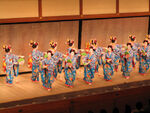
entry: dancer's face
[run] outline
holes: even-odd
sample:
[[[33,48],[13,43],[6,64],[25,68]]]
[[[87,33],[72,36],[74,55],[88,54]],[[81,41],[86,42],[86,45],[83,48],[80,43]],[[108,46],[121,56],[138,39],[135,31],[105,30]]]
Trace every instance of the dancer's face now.
[[[89,52],[92,53],[93,53],[93,49],[91,48]]]
[[[127,46],[129,51],[130,49],[131,51],[131,46],[130,45]]]
[[[74,56],[74,52],[71,52],[71,56]]]
[[[48,53],[48,58],[51,58],[51,53]]]
[[[143,45],[144,46],[146,47],[148,44],[147,42],[144,42]]]
[[[111,47],[109,47],[108,50],[110,53],[112,51]]]

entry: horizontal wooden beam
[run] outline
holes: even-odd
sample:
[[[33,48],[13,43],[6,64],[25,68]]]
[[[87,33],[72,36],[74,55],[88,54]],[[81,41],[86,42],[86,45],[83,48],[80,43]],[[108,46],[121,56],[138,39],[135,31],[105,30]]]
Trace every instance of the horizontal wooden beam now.
[[[84,15],[80,18],[83,19],[95,19],[100,18],[98,19],[103,18],[116,18],[129,17],[135,17],[146,16],[150,16],[150,12],[141,12],[137,13],[125,13],[111,14],[97,14],[93,15],[95,14],[91,15]]]
[[[14,23],[27,22],[35,22],[39,21],[39,17],[30,17],[28,18],[16,18],[4,19],[0,19],[0,24],[3,23]]]
[[[130,17],[150,16],[150,12],[139,12],[137,13],[119,13],[115,14],[117,13],[111,14],[100,14],[84,15],[77,15],[61,16],[56,16],[42,17],[43,18],[39,17],[35,17],[23,18],[16,18],[4,19],[0,19],[0,23],[13,23],[28,22],[36,22],[51,21],[56,21],[71,20],[77,20],[82,19],[80,20],[90,19],[94,19],[109,18],[115,18]]]
[[[51,21],[64,20],[75,20],[80,19],[80,15],[71,15],[67,16],[53,16],[45,17],[41,17],[43,18],[39,20],[41,21]]]

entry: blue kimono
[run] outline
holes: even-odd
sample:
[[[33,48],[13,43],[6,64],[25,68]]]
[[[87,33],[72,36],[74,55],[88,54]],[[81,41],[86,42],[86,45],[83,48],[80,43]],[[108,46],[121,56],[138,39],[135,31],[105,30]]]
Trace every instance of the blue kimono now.
[[[138,49],[140,46],[140,44],[138,43],[133,43],[133,45],[132,49],[134,53],[135,58],[136,60],[134,61],[139,61]],[[137,62],[132,62],[134,63],[133,66],[134,67],[136,63]]]
[[[63,58],[63,54],[57,51],[56,51],[52,57],[55,62],[54,63],[54,73],[53,71],[54,75],[55,79],[56,78],[59,71],[60,74],[62,70],[62,60],[59,60]]]
[[[92,83],[92,79],[94,78],[95,68],[95,64],[97,60],[96,57],[95,53],[94,55],[93,53],[90,57],[90,54],[87,54],[84,58],[84,64],[88,63],[89,61],[90,63],[84,66],[84,76],[83,80],[87,83],[90,84],[88,83]]]
[[[120,57],[122,45],[116,44],[114,48],[113,46],[113,52],[115,56],[114,57],[114,67],[115,71],[118,71],[119,61],[120,63]]]
[[[149,64],[150,65],[148,61],[150,58],[150,46],[148,46],[145,48],[142,46],[139,51],[139,73],[141,74],[145,74],[149,68]]]
[[[65,80],[66,80],[65,84],[70,87],[74,86],[73,85],[74,80],[75,82],[76,72],[76,64],[77,56],[75,56],[71,59],[72,58],[68,56],[67,58],[66,56],[65,63],[66,61],[65,72]],[[73,64],[72,65],[70,68],[69,63]]]
[[[14,83],[13,82],[14,71],[13,68],[15,62],[14,62],[17,58],[18,60],[18,56],[15,55],[10,53],[7,53],[5,56],[6,70],[6,82],[10,84]]]
[[[77,61],[76,65],[76,69],[79,69],[80,65],[80,61],[81,59],[80,55],[81,51],[79,49],[76,55],[77,56],[77,60],[76,63]]]
[[[13,60],[13,61],[15,64],[13,66],[14,76],[16,76],[17,77],[19,73],[19,68],[18,57],[16,56]]]
[[[103,48],[101,47],[97,47],[94,53],[95,53],[97,61],[95,64],[95,72],[98,72],[99,65],[103,64],[102,63],[102,56]]]
[[[42,64],[42,65],[46,65],[47,67],[48,68],[43,68],[42,70],[41,77],[43,85],[45,88],[50,89],[52,88],[52,84],[54,81],[53,71],[54,69],[54,62],[52,58],[48,60],[47,58],[43,59]]]
[[[132,65],[133,61],[135,58],[133,50],[131,49],[130,51],[126,50],[122,52],[122,59],[121,57],[122,66],[121,70],[123,73],[124,78],[125,77],[129,77],[130,75],[131,70],[132,72],[133,64]],[[129,58],[126,57],[127,55],[128,57]]]
[[[40,68],[41,62],[41,58],[43,57],[43,53],[38,50],[34,51],[36,50],[33,50],[31,56],[32,54],[32,75],[31,80],[34,81],[39,81],[39,73],[41,72]]]
[[[114,72],[114,61],[115,55],[112,51],[111,53],[107,52],[108,53],[104,54],[103,63],[103,67],[104,79],[107,80],[111,80],[112,79],[111,76],[113,76]],[[111,61],[108,60],[112,59],[111,60]]]

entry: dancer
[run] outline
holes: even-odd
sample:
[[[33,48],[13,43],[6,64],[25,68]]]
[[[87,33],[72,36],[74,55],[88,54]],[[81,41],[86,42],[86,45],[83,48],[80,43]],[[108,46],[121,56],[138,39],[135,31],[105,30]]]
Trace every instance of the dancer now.
[[[74,49],[76,53],[77,59],[77,60],[76,63],[77,61],[76,65],[76,69],[79,69],[80,65],[80,61],[81,57],[80,56],[81,50],[77,50],[74,46],[74,40],[67,40],[68,49],[67,50],[67,55],[69,55],[70,51],[70,50]]]
[[[10,45],[6,46],[3,46],[4,51],[5,49],[6,54],[3,58],[3,66],[4,70],[6,73],[6,84],[7,82],[10,86],[11,85],[13,84],[14,74],[17,78],[19,70],[18,68],[17,71],[14,67],[16,66],[14,65],[19,65],[18,59],[20,58],[24,58],[24,56],[18,56],[14,54],[12,54],[12,50]]]
[[[39,81],[39,75],[41,72],[40,68],[42,59],[43,59],[43,53],[38,50],[38,44],[39,46],[38,42],[35,42],[31,40],[29,44],[33,49],[31,53],[31,55],[29,55],[29,63],[27,63],[31,65],[30,66],[32,69],[32,73],[31,80],[34,81]]]
[[[149,62],[148,61],[150,57],[150,46],[147,45],[149,44],[148,40],[145,39],[143,42],[143,44],[141,48],[139,50],[139,73],[142,75],[144,75],[147,71],[149,68]]]
[[[135,67],[136,63],[136,61],[139,61],[138,49],[140,46],[140,44],[138,43],[136,43],[136,37],[131,35],[129,37],[129,43],[133,44],[132,45],[132,49],[134,53],[135,59],[137,59],[133,62],[132,63],[133,67]]]
[[[41,77],[43,85],[43,87],[47,89],[49,91],[50,91],[52,87],[52,83],[54,82],[53,69],[54,71],[54,61],[52,57],[53,56],[52,51],[50,51],[48,50],[46,54],[47,56],[47,57],[43,59],[42,64],[42,70]]]
[[[120,60],[120,56],[122,45],[117,44],[117,38],[115,37],[110,37],[111,44],[110,45],[112,46],[114,55],[115,55],[114,60],[114,69],[117,73],[118,69],[118,68]]]
[[[54,76],[56,80],[58,73],[58,72],[61,73],[62,71],[62,62],[63,54],[61,52],[57,51],[57,42],[51,41],[50,41],[49,45],[50,43],[50,49],[48,50],[52,51],[53,56],[52,57],[55,62],[54,67]]]
[[[73,82],[75,81],[76,73],[76,65],[77,61],[76,63],[77,57],[77,56],[74,49],[72,49],[69,51],[69,55],[66,57],[65,61],[66,65],[64,70],[65,72],[65,78],[66,82],[65,83],[67,86],[72,88],[73,86]]]
[[[106,53],[102,56],[103,66],[104,79],[107,81],[111,81],[112,77],[114,73],[114,62],[115,56],[113,52],[113,48],[112,45],[108,45],[108,47]]]
[[[90,46],[92,46],[94,50],[94,52],[96,56],[97,62],[96,60],[95,67],[95,72],[98,72],[99,66],[100,65],[102,64],[102,58],[101,60],[103,49],[102,47],[97,47],[97,40],[95,39],[96,40],[91,40],[90,42]]]
[[[127,43],[127,47],[122,51],[121,56],[122,68],[123,76],[127,79],[129,79],[130,75],[131,70],[132,72],[132,66],[133,68],[132,62],[135,62],[136,59],[135,58],[134,53],[132,49],[132,44],[131,43]]]
[[[92,83],[92,79],[94,78],[95,68],[95,64],[97,60],[96,57],[96,55],[95,55],[93,46],[89,46],[91,47],[87,47],[87,54],[85,55],[83,59],[84,67],[84,76],[83,80],[88,84],[91,85]]]

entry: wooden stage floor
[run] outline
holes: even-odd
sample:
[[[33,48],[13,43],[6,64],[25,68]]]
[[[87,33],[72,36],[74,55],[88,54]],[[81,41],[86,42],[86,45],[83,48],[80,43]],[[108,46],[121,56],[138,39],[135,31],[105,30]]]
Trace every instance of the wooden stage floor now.
[[[131,88],[135,88],[145,86],[150,86],[150,71],[149,69],[147,74],[143,76],[139,74],[138,73],[138,67],[136,68],[132,71],[130,79],[126,79],[123,77],[119,66],[119,72],[115,72],[114,76],[112,77],[112,81],[105,81],[103,78],[103,71],[101,66],[99,69],[99,73],[95,74],[92,85],[90,85],[86,84],[83,80],[83,67],[81,67],[77,72],[77,77],[74,83],[74,87],[73,88],[69,88],[65,86],[64,73],[58,74],[58,77],[53,84],[52,89],[51,91],[47,91],[46,89],[42,87],[42,85],[41,81],[39,82],[32,82],[30,78],[32,73],[28,74],[23,74],[18,77],[19,82],[17,83],[14,82],[13,86],[8,86],[5,81],[5,77],[0,77],[0,107],[1,109],[6,107],[12,107],[20,105],[29,104],[40,103],[50,101],[55,101],[60,100],[69,99],[77,97],[86,96],[90,95],[101,94],[109,92],[118,91]]]

